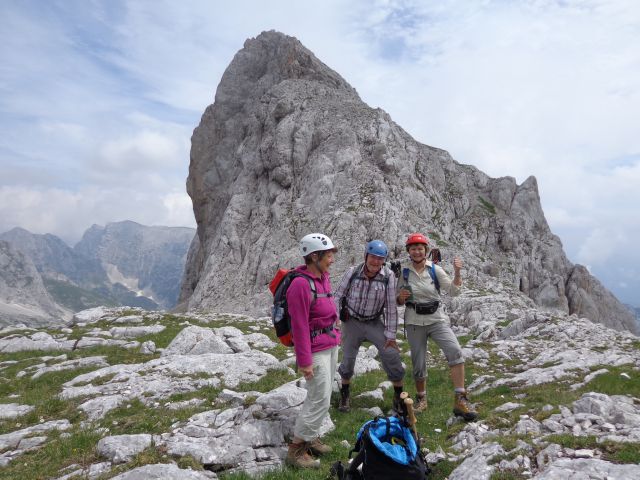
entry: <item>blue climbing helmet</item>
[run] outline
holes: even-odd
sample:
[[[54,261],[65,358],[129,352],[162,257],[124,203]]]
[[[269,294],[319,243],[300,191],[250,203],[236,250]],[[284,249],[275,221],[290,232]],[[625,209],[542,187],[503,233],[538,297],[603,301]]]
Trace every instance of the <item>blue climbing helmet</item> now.
[[[366,255],[370,254],[387,259],[386,258],[388,255],[388,249],[386,245],[383,241],[379,240],[372,240],[366,244],[365,257],[366,259]]]

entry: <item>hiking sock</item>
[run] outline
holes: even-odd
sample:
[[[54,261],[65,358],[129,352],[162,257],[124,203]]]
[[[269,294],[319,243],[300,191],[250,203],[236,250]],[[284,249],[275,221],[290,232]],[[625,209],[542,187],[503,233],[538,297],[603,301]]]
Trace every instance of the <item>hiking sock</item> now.
[[[394,396],[398,398],[399,398],[403,390],[403,386],[394,386]]]
[[[466,389],[463,387],[457,387],[459,388],[455,388],[454,391],[456,393],[460,393],[464,394],[466,393]]]
[[[341,393],[343,397],[348,397],[350,394],[350,384],[342,384],[341,387]]]

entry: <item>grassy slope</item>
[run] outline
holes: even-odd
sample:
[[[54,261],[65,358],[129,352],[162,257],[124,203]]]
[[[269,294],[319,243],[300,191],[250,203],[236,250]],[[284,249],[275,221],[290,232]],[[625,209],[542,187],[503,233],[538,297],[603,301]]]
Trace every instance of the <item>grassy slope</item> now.
[[[74,424],[68,435],[53,431],[48,434],[50,441],[41,449],[21,456],[0,470],[0,479],[42,479],[56,477],[61,468],[74,464],[85,466],[100,461],[96,453],[96,444],[101,435],[94,429],[80,429],[80,423],[85,417],[77,408],[81,400],[66,401],[56,398],[63,383],[90,369],[49,373],[35,380],[28,375],[16,379],[16,373],[29,366],[40,363],[43,355],[58,356],[64,352],[21,352],[13,354],[0,354],[0,362],[17,361],[0,369],[0,403],[17,403],[35,405],[35,411],[16,420],[0,421],[0,434],[49,420],[66,418]],[[610,394],[628,394],[640,398],[640,374],[629,366],[608,367],[610,373],[598,376],[587,387],[574,392],[566,388],[571,382],[516,389],[505,387],[489,390],[473,398],[480,410],[480,420],[494,428],[505,428],[517,422],[520,414],[528,413],[539,421],[558,411],[557,405],[569,405],[588,390]],[[440,447],[447,451],[453,437],[465,426],[461,422],[447,428],[446,422],[451,414],[453,394],[445,359],[434,344],[429,348],[433,359],[430,364],[428,382],[429,410],[418,416],[418,431],[424,438],[424,446],[433,451]],[[196,392],[176,395],[170,400],[185,400],[191,398],[203,398],[207,400],[202,406],[178,411],[167,410],[162,405],[154,410],[136,401],[110,412],[97,426],[109,428],[111,435],[130,433],[160,433],[169,431],[173,422],[185,420],[195,413],[209,409],[220,389],[210,388]],[[264,479],[327,479],[330,464],[338,460],[346,461],[349,449],[341,445],[343,439],[353,443],[357,431],[371,416],[357,408],[379,405],[385,411],[391,407],[392,390],[388,390],[383,405],[373,400],[352,398],[352,413],[342,414],[336,410],[337,394],[333,399],[330,414],[337,428],[323,439],[334,448],[334,452],[323,459],[320,471],[304,472],[288,468],[263,475]],[[601,448],[608,460],[627,463],[640,463],[640,445],[597,444],[593,438],[558,435],[552,440],[571,448]],[[115,347],[97,347],[90,349],[66,353],[69,359],[104,354],[110,364],[143,362],[157,357]],[[166,315],[160,322],[148,321],[144,324],[163,323],[167,330],[137,340],[153,340],[158,347],[165,347],[183,327],[183,319]],[[273,371],[258,382],[242,385],[238,389],[245,391],[256,390],[266,392],[294,378],[283,371]],[[117,473],[148,463],[166,462],[171,460],[158,449],[150,448],[140,454],[130,463],[116,468]],[[357,377],[352,385],[353,395],[376,388],[386,378],[382,370]],[[456,467],[455,463],[445,461],[438,464],[430,478],[443,480]],[[508,401],[524,403],[524,407],[510,413],[495,414],[494,408]],[[512,449],[519,438],[505,436],[495,439],[507,449]],[[203,468],[190,457],[177,459],[180,467]],[[473,364],[467,363],[467,382],[486,371],[477,371]],[[74,338],[95,327],[109,328],[114,325],[105,323],[86,327],[74,333]],[[290,350],[280,346],[270,352],[279,358],[286,358]],[[231,325],[232,318],[205,325],[211,327]],[[405,389],[413,395],[415,388],[408,373]],[[225,479],[249,479],[245,474],[221,475]],[[495,479],[521,478],[516,474],[500,474],[493,475]],[[553,412],[542,413],[541,407],[550,403],[556,408]],[[247,323],[234,324],[246,333],[251,333]],[[410,368],[409,352],[403,352],[405,364]],[[620,381],[623,372],[630,376],[630,380]],[[509,368],[518,368],[517,362],[512,362]],[[523,393],[527,396],[518,399],[514,395]],[[496,368],[495,374],[500,375],[500,369]],[[531,444],[530,438],[521,438]],[[409,349],[405,341],[402,348]],[[273,333],[265,330],[273,339]]]

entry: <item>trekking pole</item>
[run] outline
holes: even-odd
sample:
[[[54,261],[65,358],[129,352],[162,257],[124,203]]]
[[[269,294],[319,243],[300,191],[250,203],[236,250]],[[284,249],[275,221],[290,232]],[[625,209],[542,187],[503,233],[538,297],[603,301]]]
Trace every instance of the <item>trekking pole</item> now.
[[[413,400],[410,398],[405,398],[404,403],[406,407],[408,413],[407,420],[412,430],[416,440],[418,443],[419,439],[416,427],[417,420],[413,408]]]
[[[405,391],[402,391],[400,395],[401,405],[402,411],[402,415],[405,420],[409,417],[408,416],[407,406],[405,402],[406,399],[409,398],[409,393]]]

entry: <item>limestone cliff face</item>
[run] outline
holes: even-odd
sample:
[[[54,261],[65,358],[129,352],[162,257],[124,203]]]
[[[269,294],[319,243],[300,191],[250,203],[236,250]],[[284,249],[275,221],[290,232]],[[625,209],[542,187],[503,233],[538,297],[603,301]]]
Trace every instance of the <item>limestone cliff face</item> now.
[[[224,73],[213,104],[207,108],[193,135],[187,190],[192,199],[198,231],[189,253],[179,301],[186,307],[265,314],[270,302],[266,286],[277,268],[300,264],[296,242],[307,233],[319,231],[329,234],[341,250],[333,271],[334,281],[351,264],[361,261],[364,242],[375,237],[386,241],[398,257],[404,255],[404,238],[413,231],[424,231],[444,253],[446,263],[454,255],[461,255],[466,263],[467,283],[480,289],[487,278],[494,277],[545,307],[583,314],[587,305],[592,319],[618,328],[636,331],[633,316],[593,278],[567,260],[558,237],[551,232],[542,211],[536,179],[531,176],[519,186],[512,177],[492,179],[473,166],[459,164],[445,151],[416,142],[383,111],[365,105],[351,86],[292,37],[271,31],[247,41]]]

